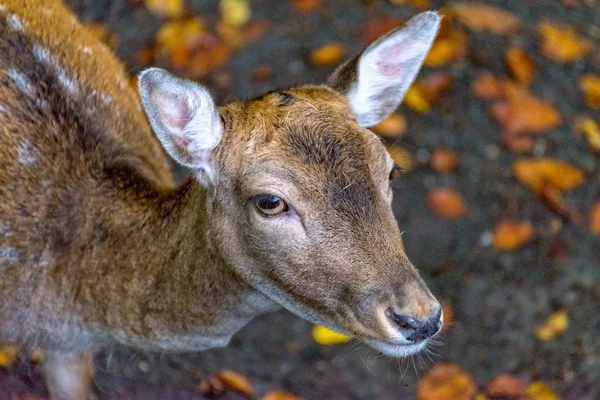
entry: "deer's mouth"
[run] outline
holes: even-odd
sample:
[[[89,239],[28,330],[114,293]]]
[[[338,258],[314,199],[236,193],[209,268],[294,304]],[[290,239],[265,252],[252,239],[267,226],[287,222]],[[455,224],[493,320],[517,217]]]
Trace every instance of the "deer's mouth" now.
[[[395,357],[406,357],[414,354],[419,352],[425,348],[429,340],[427,339],[416,343],[398,344],[388,342],[380,340],[372,339],[363,339],[364,342],[373,348],[388,356]]]

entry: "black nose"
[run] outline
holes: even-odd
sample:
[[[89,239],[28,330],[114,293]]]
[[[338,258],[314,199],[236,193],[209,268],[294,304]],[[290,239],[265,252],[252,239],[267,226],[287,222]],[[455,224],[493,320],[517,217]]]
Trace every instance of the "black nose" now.
[[[426,320],[418,320],[407,315],[397,313],[393,308],[388,309],[387,316],[403,333],[407,340],[417,343],[433,336],[441,330],[442,323],[440,319],[442,310],[439,306],[434,313],[433,316]]]

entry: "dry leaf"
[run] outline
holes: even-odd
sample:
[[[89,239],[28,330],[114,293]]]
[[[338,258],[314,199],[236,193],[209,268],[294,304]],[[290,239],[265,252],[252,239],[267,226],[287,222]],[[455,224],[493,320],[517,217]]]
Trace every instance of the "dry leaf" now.
[[[268,64],[262,64],[257,67],[256,67],[252,73],[252,77],[254,81],[258,81],[260,82],[269,80],[272,74],[272,67]]]
[[[514,32],[520,27],[520,20],[516,15],[489,5],[472,2],[466,2],[464,3],[456,3],[452,4],[451,9],[459,20],[474,31],[487,31],[495,34],[506,35]]]
[[[579,117],[575,119],[574,129],[581,134],[585,136],[590,147],[594,152],[600,153],[600,128],[595,121],[588,117]]]
[[[547,182],[563,192],[571,190],[582,184],[585,178],[583,172],[576,167],[560,161],[544,158],[538,159],[522,159],[515,161],[512,168],[514,176],[523,184],[535,192],[540,193]]]
[[[554,339],[563,333],[568,327],[569,322],[568,315],[565,310],[561,310],[554,313],[549,316],[544,323],[537,328],[535,333],[536,337],[540,340],[546,341]]]
[[[221,0],[220,5],[222,20],[227,24],[238,26],[244,25],[250,19],[251,15],[250,5],[247,0]]]
[[[396,5],[404,5],[409,4],[413,6],[415,8],[423,11],[431,9],[430,2],[430,0],[389,0],[390,3]]]
[[[577,60],[583,57],[589,53],[592,47],[590,41],[579,36],[571,27],[548,21],[539,22],[538,31],[542,38],[541,49],[541,53],[546,57],[552,60],[565,63]]]
[[[533,234],[533,226],[531,222],[527,221],[520,221],[509,219],[505,219],[497,223],[493,231],[493,242],[495,249],[503,251],[511,251],[520,248],[530,240]]]
[[[340,333],[335,332],[325,327],[314,325],[312,331],[312,336],[314,340],[318,343],[322,345],[331,345],[345,343],[352,339],[350,337]]]
[[[401,137],[406,131],[406,121],[404,117],[398,113],[394,112],[386,118],[371,128],[374,132],[382,136],[390,138],[394,138]]]
[[[455,364],[443,363],[439,363],[433,367],[431,371],[420,380],[418,386],[418,400],[470,400],[476,395],[476,383],[470,375]]]
[[[534,144],[533,139],[529,136],[522,136],[504,133],[502,137],[502,142],[507,149],[512,152],[517,154],[528,153],[532,151]]]
[[[430,103],[426,96],[424,85],[418,81],[413,83],[407,91],[405,95],[402,103],[414,111],[420,113],[425,113],[429,111],[430,107]]]
[[[427,198],[427,202],[430,209],[437,215],[445,219],[454,220],[458,219],[464,216],[466,212],[466,207],[461,195],[455,190],[447,188],[437,188],[430,191]]]
[[[512,375],[505,374],[497,376],[490,381],[486,389],[486,395],[493,398],[512,399],[522,399],[525,393],[526,387],[523,381],[517,377]]]
[[[465,33],[455,28],[448,28],[445,33],[441,30],[431,47],[424,61],[424,65],[428,67],[440,67],[461,59],[466,53],[467,39]]]
[[[344,48],[341,44],[337,43],[330,43],[319,47],[313,50],[310,55],[310,60],[312,64],[319,67],[332,66],[337,64],[340,60],[344,54]]]
[[[524,400],[560,400],[559,396],[552,390],[549,386],[542,382],[533,382],[526,390]]]
[[[545,183],[539,195],[541,200],[543,201],[547,208],[561,216],[578,224],[583,223],[583,216],[575,209],[566,203],[559,189],[549,183]]]
[[[190,18],[168,22],[161,26],[156,36],[156,52],[161,56],[167,56],[177,48],[183,48],[187,50],[195,46],[195,44],[201,41],[205,32],[205,26],[203,21],[199,18]]]
[[[246,44],[246,40],[245,35],[238,25],[229,24],[222,21],[217,22],[217,28],[216,30],[219,37],[221,39],[228,45],[233,48],[239,48]]]
[[[282,392],[276,391],[270,391],[265,394],[260,400],[301,400],[301,398],[297,396],[290,394]]]
[[[16,346],[6,345],[0,345],[0,367],[9,367],[14,361],[19,354],[20,348]]]
[[[403,21],[399,19],[391,17],[387,17],[385,18],[368,20],[364,25],[363,30],[361,34],[361,39],[366,42],[370,43],[376,40],[383,35],[401,25]]]
[[[143,0],[148,10],[157,16],[171,18],[178,17],[182,15],[184,10],[184,4],[183,0]]]
[[[297,12],[302,14],[306,14],[310,13],[314,11],[321,6],[321,0],[292,0],[291,7]]]
[[[248,380],[247,378],[234,371],[228,370],[223,370],[218,373],[217,377],[224,385],[241,393],[246,397],[251,398],[254,396],[255,390],[252,384]]]
[[[471,86],[471,91],[473,95],[479,98],[489,100],[494,99],[505,96],[505,87],[504,83],[505,79],[495,76],[488,72],[485,72],[481,74]]]
[[[423,89],[423,94],[426,99],[430,102],[434,102],[439,99],[439,97],[449,90],[452,86],[453,82],[453,78],[445,71],[438,71],[429,75],[423,80],[421,81]]]
[[[535,70],[535,66],[533,60],[529,54],[528,54],[522,49],[515,47],[510,47],[505,54],[505,61],[509,70],[513,77],[519,81],[519,82],[527,84],[532,80]]]
[[[591,74],[584,74],[581,78],[579,83],[584,93],[586,103],[590,108],[595,109],[600,109],[600,76]]]
[[[600,234],[600,200],[598,200],[592,207],[590,214],[590,229],[593,234]]]
[[[430,161],[431,167],[438,172],[445,173],[450,172],[458,168],[460,163],[459,157],[457,153],[450,149],[441,147],[442,148],[437,148],[432,151]]]
[[[396,164],[400,167],[405,171],[409,171],[413,169],[415,165],[415,162],[412,154],[405,149],[397,145],[393,144],[386,144],[385,146],[390,156]]]
[[[497,121],[501,124],[507,133],[512,134],[534,134],[546,132],[555,128],[561,124],[561,116],[553,105],[538,98],[526,92],[519,92],[509,95],[507,99],[496,102],[492,107],[492,114]]]
[[[453,324],[454,320],[454,313],[453,309],[450,304],[442,302],[442,306],[443,318],[443,322],[442,331],[445,331]]]
[[[244,28],[244,37],[247,43],[251,43],[256,42],[263,38],[266,34],[272,27],[272,22],[263,18],[262,20],[253,20],[248,23]]]

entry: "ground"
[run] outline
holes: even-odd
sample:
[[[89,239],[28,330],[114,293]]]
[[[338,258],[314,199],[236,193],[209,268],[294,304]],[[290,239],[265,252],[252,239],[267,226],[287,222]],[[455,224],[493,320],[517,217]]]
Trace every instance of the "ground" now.
[[[201,380],[222,369],[234,370],[247,377],[261,394],[269,390],[282,390],[309,399],[414,399],[418,382],[438,361],[454,362],[474,377],[482,392],[490,378],[503,373],[514,374],[526,382],[544,381],[565,399],[600,399],[600,238],[591,234],[588,224],[589,209],[600,197],[600,159],[590,151],[585,139],[572,131],[573,119],[582,113],[600,121],[600,113],[587,107],[578,84],[582,72],[599,73],[592,55],[568,64],[553,62],[539,53],[536,25],[544,18],[569,24],[592,42],[597,55],[599,47],[600,7],[592,2],[568,9],[561,1],[528,0],[518,2],[488,1],[522,18],[522,28],[508,36],[468,30],[468,55],[443,69],[455,79],[452,88],[426,113],[418,113],[403,105],[399,111],[407,120],[407,134],[393,141],[415,156],[416,166],[395,184],[394,210],[404,234],[406,251],[435,294],[454,312],[452,325],[440,336],[441,345],[432,348],[436,356],[424,355],[412,361],[392,360],[356,343],[333,346],[317,345],[311,337],[311,324],[285,311],[257,318],[235,336],[227,348],[187,354],[151,354],[118,347],[97,356],[96,391],[99,399],[202,399],[198,386]],[[271,21],[273,25],[263,38],[238,49],[224,65],[197,80],[209,87],[220,103],[233,98],[252,97],[271,89],[307,82],[323,82],[334,67],[314,67],[307,58],[313,48],[334,41],[342,43],[350,55],[365,46],[364,29],[368,22],[394,18],[404,20],[417,11],[408,5],[398,6],[382,1],[330,0],[313,13],[301,14],[291,9],[289,1],[251,0],[252,19]],[[585,216],[582,224],[560,219],[537,196],[514,178],[510,167],[519,156],[502,146],[501,127],[490,115],[490,104],[472,95],[470,86],[483,71],[505,75],[504,52],[509,45],[522,46],[533,58],[537,69],[530,91],[555,106],[563,118],[560,126],[534,138],[533,154],[562,160],[582,169],[586,182],[567,194],[566,201]],[[142,68],[139,51],[154,44],[156,33],[165,21],[146,10],[140,0],[116,1],[68,0],[69,4],[84,22],[98,22],[117,37],[116,51],[134,74]],[[0,393],[46,395],[37,366],[25,359],[9,368],[0,368]],[[507,217],[533,221],[533,239],[521,249],[504,253],[491,246],[491,233],[496,222]],[[452,188],[462,195],[468,212],[458,220],[442,219],[428,207],[427,194],[433,187]],[[535,336],[536,328],[556,310],[567,310],[570,326],[554,340],[542,341]],[[460,168],[444,175],[428,166],[431,150],[444,146],[460,155]],[[209,25],[220,19],[217,1],[190,0],[186,2],[190,14],[201,16]],[[273,68],[267,79],[257,81],[254,70],[264,64]],[[431,1],[432,10],[452,2]],[[157,59],[149,63],[170,67],[166,60]],[[228,392],[222,399],[242,398],[234,392]],[[425,68],[423,77],[434,70]]]

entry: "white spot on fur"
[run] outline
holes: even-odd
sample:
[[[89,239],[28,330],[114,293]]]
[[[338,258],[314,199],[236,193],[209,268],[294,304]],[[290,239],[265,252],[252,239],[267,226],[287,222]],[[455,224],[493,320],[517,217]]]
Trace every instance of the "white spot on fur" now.
[[[1,113],[5,112],[5,108],[4,107],[0,105],[0,113]]]
[[[54,69],[58,79],[61,85],[71,92],[77,92],[79,89],[78,85],[75,80],[68,76],[66,72],[59,63],[51,54],[48,49],[42,47],[38,45],[35,45],[33,51],[35,58],[41,63],[45,64],[50,67]]]
[[[39,266],[44,267],[48,266],[51,262],[52,260],[52,256],[48,247],[46,247],[44,251],[42,253],[39,259]]]
[[[124,90],[125,89],[127,84],[123,78],[118,78],[117,80],[117,84],[120,90]]]
[[[6,8],[4,5],[0,4],[0,11],[4,11]]]
[[[37,156],[34,154],[34,150],[32,150],[30,142],[26,140],[24,140],[17,146],[18,160],[20,164],[24,165],[28,165],[32,164],[37,160]]]
[[[24,27],[22,23],[19,18],[16,15],[12,14],[7,17],[7,22],[8,24],[13,30],[18,31],[23,31]]]
[[[93,53],[92,49],[86,46],[83,46],[79,45],[78,48],[78,50],[86,54],[91,55]]]
[[[11,224],[7,222],[0,222],[0,235],[4,236],[5,237],[9,237],[13,235]]]
[[[34,90],[33,86],[31,85],[26,76],[22,73],[11,67],[8,72],[9,76],[21,90],[29,94],[33,94]]]
[[[14,264],[18,262],[19,257],[18,250],[13,247],[4,246],[0,247],[0,264]]]
[[[48,109],[49,107],[49,105],[47,101],[43,99],[39,98],[37,98],[35,102],[36,106],[41,109]]]
[[[101,97],[102,101],[106,104],[108,105],[109,104],[112,102],[112,98],[111,96],[106,94],[102,94]]]

